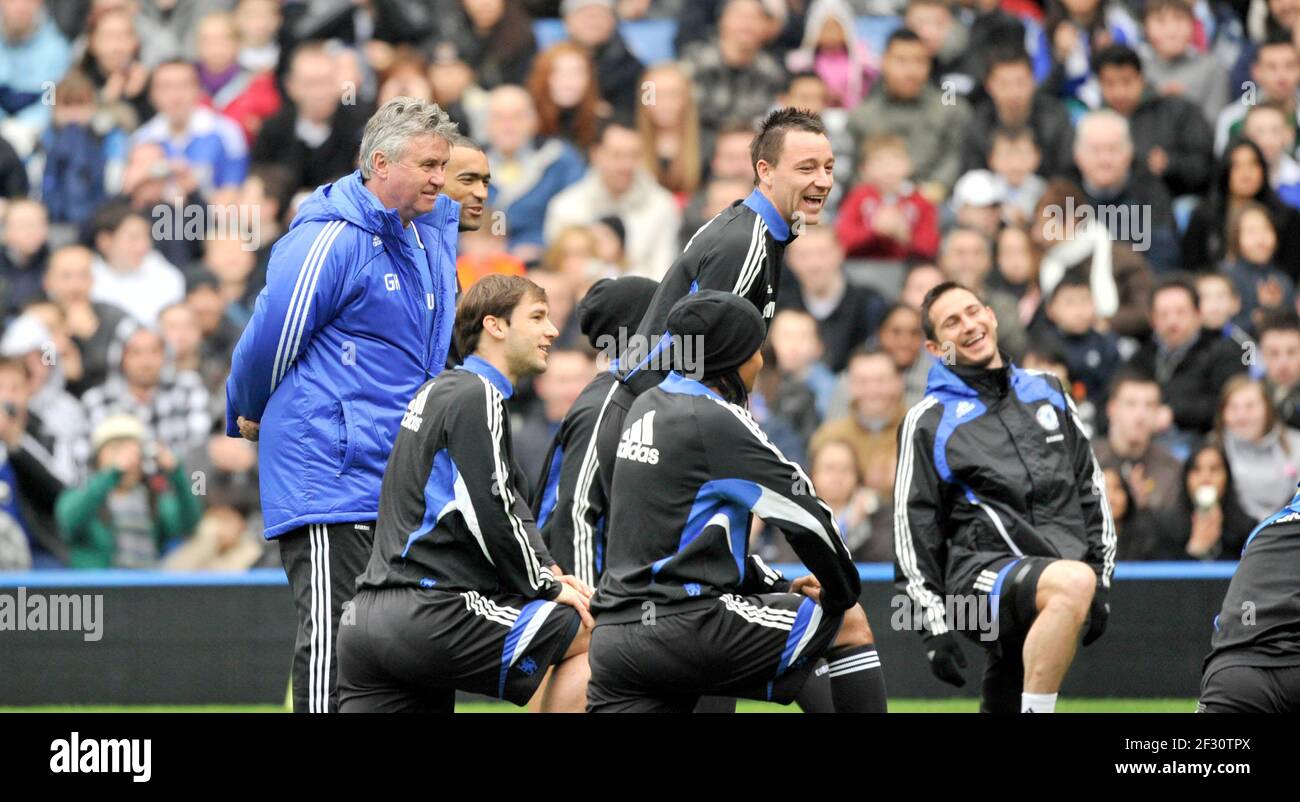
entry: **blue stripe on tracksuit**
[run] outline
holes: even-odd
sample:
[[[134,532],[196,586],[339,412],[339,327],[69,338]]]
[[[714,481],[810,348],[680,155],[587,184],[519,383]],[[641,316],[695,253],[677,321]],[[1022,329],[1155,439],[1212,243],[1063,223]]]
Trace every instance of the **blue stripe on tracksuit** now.
[[[1018,564],[1021,560],[1017,559],[1011,561],[1000,570],[989,594],[991,609],[991,620],[996,622],[998,618],[1001,591],[1005,578],[1014,566]]]
[[[774,682],[786,672],[795,658],[795,651],[802,640],[811,621],[816,604],[811,598],[804,598],[801,603],[796,613],[796,618],[789,634],[774,678],[767,684],[767,700],[772,700]]]
[[[507,679],[509,670],[518,658],[517,651],[525,651],[530,644],[536,632],[529,632],[529,624],[539,616],[538,627],[555,606],[555,601],[536,600],[526,604],[507,635],[503,649],[498,690],[498,698],[504,698]],[[542,670],[540,666],[534,670]]]
[[[554,450],[553,457],[547,473],[547,484],[543,490],[536,522],[538,529],[542,529],[553,512],[558,500],[558,491],[564,454],[563,447],[557,446]]]

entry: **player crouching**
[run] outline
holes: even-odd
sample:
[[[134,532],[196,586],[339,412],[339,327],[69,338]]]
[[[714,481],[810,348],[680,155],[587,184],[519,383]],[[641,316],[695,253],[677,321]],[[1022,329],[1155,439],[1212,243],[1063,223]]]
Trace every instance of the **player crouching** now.
[[[690,712],[703,694],[789,703],[799,692],[820,656],[827,658],[836,712],[885,712],[886,702],[880,664],[866,616],[857,602],[861,582],[829,508],[816,497],[806,473],[771,444],[742,406],[762,364],[763,321],[751,302],[726,292],[705,290],[676,302],[666,324],[675,341],[677,371],[637,398],[627,416],[613,471],[605,571],[591,605],[598,619],[591,641],[588,709],[593,712]],[[747,550],[752,513],[781,530],[812,574],[789,583]]]
[[[466,363],[424,384],[409,404],[383,478],[375,545],[351,610],[342,617],[339,641],[339,695],[341,712],[452,712],[456,689],[484,694],[522,705],[528,702],[551,665],[557,666],[542,700],[543,711],[579,711],[584,707],[592,588],[571,577],[562,576],[545,548],[516,482],[508,416],[504,403],[520,379],[545,371],[549,346],[559,334],[550,320],[544,290],[523,277],[493,275],[483,278],[466,293],[456,313],[455,334]]]

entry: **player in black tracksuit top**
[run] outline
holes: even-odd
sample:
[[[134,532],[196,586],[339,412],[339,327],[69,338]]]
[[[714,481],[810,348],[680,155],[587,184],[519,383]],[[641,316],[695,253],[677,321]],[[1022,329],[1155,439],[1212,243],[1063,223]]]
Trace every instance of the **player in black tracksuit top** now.
[[[1071,399],[1052,375],[1015,368],[997,349],[995,316],[973,292],[947,281],[928,294],[923,314],[930,354],[948,353],[955,365],[934,359],[924,399],[909,410],[899,430],[895,494],[896,581],[912,601],[914,625],[923,633],[932,668],[941,680],[962,686],[964,658],[952,632],[961,631],[989,650],[981,704],[986,712],[1053,711],[1056,691],[1074,653],[1077,631],[1089,612],[1092,618],[1085,645],[1100,635],[1109,612],[1107,596],[1114,565],[1116,541],[1102,475]],[[1041,581],[1056,603],[1046,625],[1067,631],[1038,665],[1023,665],[1024,638],[1041,617],[1037,604]],[[1029,676],[1046,676],[1029,689]]]
[[[617,453],[611,499],[606,568],[592,606],[598,621],[592,637],[589,709],[595,712],[691,711],[704,693],[788,702],[798,693],[819,657],[826,653],[836,710],[884,710],[883,685],[865,614],[856,604],[861,582],[830,509],[815,496],[808,476],[771,444],[744,408],[719,394],[737,385],[721,378],[732,375],[747,389],[761,365],[762,321],[754,308],[730,293],[703,291],[676,304],[667,324],[676,336],[703,336],[702,382],[674,372],[635,400]],[[790,583],[747,551],[752,514],[780,528],[813,576]]]
[[[604,404],[617,383],[611,369],[598,374],[580,394],[563,419],[546,456],[531,506],[548,550],[563,570],[594,586],[602,570],[607,503],[604,485],[599,480],[599,466],[594,435]],[[644,315],[658,285],[654,280],[633,276],[596,281],[576,309],[581,331],[598,351],[604,350],[622,334],[624,340]]]
[[[339,691],[341,712],[451,712],[456,689],[496,696],[522,706],[531,698],[549,666],[565,661],[578,635],[586,600],[575,601],[573,578],[560,577],[522,497],[510,441],[510,425],[505,403],[518,379],[545,369],[543,351],[558,333],[546,317],[545,295],[523,277],[489,276],[468,291],[457,313],[456,334],[467,357],[463,364],[425,383],[409,403],[384,474],[374,546],[367,569],[359,579],[351,616],[344,619],[339,639]],[[514,286],[522,294],[507,311],[509,322],[503,343],[488,335],[482,316],[507,317],[484,303]],[[482,332],[467,340],[464,328],[478,316]],[[585,689],[577,689],[579,710]]]
[[[1215,618],[1212,651],[1205,661],[1198,711],[1207,712],[1300,712],[1300,494],[1284,508],[1261,523],[1249,536],[1219,613]]]
[[[834,157],[824,126],[817,116],[794,109],[777,109],[764,120],[750,150],[757,179],[755,188],[747,198],[734,202],[697,231],[661,281],[660,287],[634,336],[618,355],[620,385],[606,406],[597,436],[601,480],[607,491],[612,477],[612,460],[629,406],[638,394],[658,385],[667,373],[666,344],[662,338],[670,308],[683,297],[701,290],[720,290],[746,298],[762,316],[765,333],[774,315],[785,249],[797,233],[797,225],[816,225],[833,184]]]

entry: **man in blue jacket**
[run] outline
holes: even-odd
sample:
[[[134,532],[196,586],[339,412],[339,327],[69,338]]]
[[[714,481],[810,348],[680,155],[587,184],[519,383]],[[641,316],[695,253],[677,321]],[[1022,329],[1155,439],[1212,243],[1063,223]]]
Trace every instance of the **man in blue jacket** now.
[[[399,97],[381,107],[368,122],[363,135],[359,171],[320,188],[302,204],[287,234],[272,248],[266,285],[234,352],[227,387],[227,434],[259,441],[261,499],[267,539],[276,539],[296,603],[299,625],[292,673],[294,711],[331,712],[337,710],[335,635],[344,603],[355,595],[355,579],[369,560],[383,474],[407,401],[425,381],[437,374],[446,363],[455,313],[458,204],[441,193],[455,125],[437,105]]]

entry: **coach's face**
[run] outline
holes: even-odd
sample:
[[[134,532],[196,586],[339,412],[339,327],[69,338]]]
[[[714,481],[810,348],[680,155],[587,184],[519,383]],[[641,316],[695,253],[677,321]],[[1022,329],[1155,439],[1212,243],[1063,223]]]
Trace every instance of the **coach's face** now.
[[[929,312],[936,339],[927,341],[926,348],[934,356],[944,359],[946,353],[951,352],[955,358],[956,364],[983,367],[993,366],[997,353],[997,319],[991,309],[985,305],[970,291],[963,289],[955,289],[944,293],[932,304]]]
[[[385,172],[380,174],[387,185],[386,197],[405,222],[430,212],[445,184],[445,168],[450,157],[450,148],[446,139],[430,134],[422,134],[409,139],[399,160],[388,164]]]
[[[549,318],[549,307],[547,302],[531,295],[526,295],[512,311],[506,336],[507,358],[511,371],[517,379],[546,371],[550,347],[559,332]]]
[[[833,186],[834,155],[827,137],[810,131],[788,130],[785,135],[779,158],[774,165],[760,159],[757,166],[760,187],[764,189],[784,219],[793,224],[801,221],[808,226],[818,223],[827,198]]]
[[[451,147],[450,158],[445,170],[446,183],[442,191],[461,205],[459,229],[463,231],[476,231],[481,228],[490,186],[490,170],[487,157],[483,152],[467,147]]]

